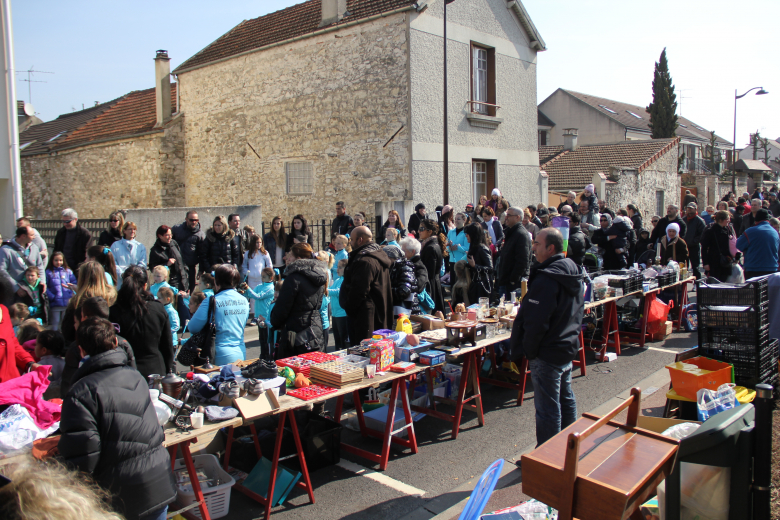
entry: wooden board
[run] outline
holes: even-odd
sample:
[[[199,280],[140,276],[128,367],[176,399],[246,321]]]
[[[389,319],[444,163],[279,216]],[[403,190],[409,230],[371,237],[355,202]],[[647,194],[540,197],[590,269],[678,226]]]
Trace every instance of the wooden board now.
[[[280,405],[278,400],[272,389],[268,389],[263,393],[258,395],[248,394],[244,397],[240,397],[234,400],[234,405],[239,411],[244,419],[267,414],[279,409]]]
[[[166,423],[164,430],[165,438],[163,446],[168,447],[185,441],[192,440],[225,427],[242,425],[243,421],[241,417],[237,417],[224,421],[213,423],[206,420],[203,427],[198,429],[192,429],[185,431],[180,431],[175,425],[170,422]]]

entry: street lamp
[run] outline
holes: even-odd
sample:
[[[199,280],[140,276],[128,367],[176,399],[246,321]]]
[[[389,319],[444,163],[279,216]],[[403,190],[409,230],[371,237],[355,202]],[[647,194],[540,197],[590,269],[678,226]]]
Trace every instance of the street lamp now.
[[[736,162],[736,124],[737,104],[737,100],[744,97],[752,91],[758,89],[757,95],[769,94],[761,87],[754,87],[741,95],[737,95],[737,90],[735,89],[734,118],[733,138],[732,161],[732,192],[736,193],[736,171],[733,170],[733,167]]]
[[[453,0],[445,0],[443,6],[444,29],[443,30],[443,98],[443,157],[443,204],[446,205],[449,203],[448,198],[449,193],[448,142],[448,102],[447,98],[448,94],[447,85],[447,5],[455,1]]]

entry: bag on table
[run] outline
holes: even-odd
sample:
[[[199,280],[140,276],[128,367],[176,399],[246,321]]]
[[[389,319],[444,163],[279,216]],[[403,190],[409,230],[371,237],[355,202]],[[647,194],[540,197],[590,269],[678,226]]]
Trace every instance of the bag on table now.
[[[185,366],[201,365],[205,363],[207,356],[212,363],[214,360],[216,327],[214,322],[215,302],[214,296],[209,297],[207,322],[199,332],[193,333],[189,339],[181,347],[176,358],[178,362]]]
[[[665,326],[669,312],[674,306],[674,301],[670,300],[668,304],[664,304],[661,300],[654,298],[650,306],[650,308],[646,317],[647,323],[647,332],[650,334],[654,334],[661,331]]]
[[[702,422],[719,413],[739,406],[739,402],[736,397],[733,383],[727,383],[719,386],[717,390],[712,390],[704,388],[698,390],[697,395],[697,408],[698,420]]]

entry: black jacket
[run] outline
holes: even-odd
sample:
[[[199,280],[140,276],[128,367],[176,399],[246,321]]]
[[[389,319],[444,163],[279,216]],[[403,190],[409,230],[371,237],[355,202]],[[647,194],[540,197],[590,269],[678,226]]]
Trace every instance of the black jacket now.
[[[427,270],[421,259],[420,255],[416,255],[409,260],[411,264],[414,272],[416,283],[416,294],[419,295],[426,287],[428,283],[428,277]],[[419,305],[419,296],[415,296],[412,310],[412,314],[421,314],[422,310]]]
[[[576,201],[572,203],[570,203],[568,199],[564,200],[557,206],[557,210],[560,215],[561,212],[563,207],[567,205],[568,205],[572,208],[572,212],[574,213],[578,213],[579,211],[579,205]]]
[[[776,218],[780,218],[780,200],[775,200],[775,202],[769,204],[769,211],[771,212],[772,216]]]
[[[537,358],[556,366],[564,365],[574,360],[577,356],[579,348],[579,337],[584,309],[583,289],[582,282],[583,276],[575,263],[561,254],[557,254],[532,268],[529,280],[529,288],[514,324],[510,341],[511,355],[513,360],[520,359],[523,355],[530,360]]]
[[[118,229],[115,233],[114,230],[103,230],[99,236],[98,245],[103,245],[109,247],[115,242],[123,238],[120,231]]]
[[[92,475],[101,487],[111,492],[114,507],[129,520],[158,510],[175,500],[177,494],[169,454],[163,446],[164,434],[149,395],[148,385],[144,377],[135,370],[127,366],[127,359],[123,350],[115,349],[89,357],[76,372],[73,385],[63,401],[60,428],[62,434],[58,446],[60,454],[67,462]]]
[[[79,266],[86,260],[87,255],[87,251],[93,243],[91,233],[78,222],[75,229],[77,234],[76,240],[73,249],[73,258],[66,258],[69,268],[77,275]],[[54,251],[64,252],[66,230],[64,226],[57,231],[54,243]]]
[[[248,241],[246,238],[246,233],[241,229],[236,230],[232,229],[234,236],[232,240],[236,248],[237,252],[237,256],[235,261],[233,262],[240,271],[242,267],[244,254],[248,248]]]
[[[65,363],[61,377],[61,396],[65,397],[74,381],[74,376],[78,370],[81,357],[77,341],[73,341],[68,347],[65,352]],[[118,344],[117,348],[124,351],[127,357],[127,365],[134,369],[137,369],[134,353],[131,346],[123,337],[117,335]]]
[[[273,328],[277,330],[283,330],[280,356],[293,355],[306,352],[300,348],[297,352],[294,344],[290,344],[292,335],[288,333],[300,333],[310,327],[315,338],[309,342],[310,350],[324,350],[325,346],[320,312],[324,293],[328,277],[326,264],[318,260],[312,259],[299,259],[287,265],[285,273],[285,279],[271,314],[270,319]]]
[[[393,298],[392,299],[394,306],[399,306],[410,309],[414,296],[417,292],[417,283],[414,270],[414,266],[405,256],[401,250],[394,246],[385,246],[383,249],[392,262],[390,269],[390,278]]]
[[[277,247],[281,247],[283,251],[286,244],[277,244],[273,234],[269,232],[263,236],[263,244],[265,248],[271,259],[272,263],[276,261],[276,251]],[[281,255],[284,256],[284,253]]]
[[[390,279],[391,260],[378,244],[371,242],[351,252],[344,276],[338,301],[349,317],[349,337],[352,344],[358,344],[361,340],[372,337],[373,330],[392,328],[393,321],[392,298],[392,289]]]
[[[578,266],[582,266],[584,257],[587,250],[591,248],[591,242],[587,235],[584,234],[579,227],[571,229],[568,241],[568,258],[571,258]]]
[[[199,264],[203,265],[202,249],[202,245],[205,240],[205,233],[201,228],[198,222],[196,229],[190,229],[187,225],[187,221],[172,227],[172,232],[173,238],[179,246],[181,253],[183,262],[192,269]]]
[[[730,224],[724,227],[719,226],[715,221],[706,228],[701,241],[701,247],[702,265],[709,265],[709,275],[716,278],[720,281],[724,282],[731,274],[732,265],[734,260],[730,253],[729,238],[736,235],[735,231]]]
[[[637,233],[638,238],[635,250],[635,256],[634,261],[638,261],[648,250],[648,245],[652,244],[649,230],[642,228],[640,228]],[[648,234],[648,238],[644,239],[640,236],[644,232]],[[655,257],[653,255],[650,260],[648,265],[652,264]]]
[[[350,234],[352,230],[355,227],[354,222],[351,216],[345,214],[341,217],[337,216],[334,218],[331,224],[331,238],[334,234],[339,235],[345,235]]]
[[[173,356],[173,343],[169,319],[163,304],[156,300],[149,300],[146,316],[137,322],[130,310],[121,306],[117,303],[110,308],[109,319],[120,327],[119,332],[132,346],[135,356],[138,371],[146,378],[150,373],[163,375],[175,367]]]
[[[742,217],[738,237],[744,234],[746,230],[754,226],[755,224],[755,218],[751,210],[746,213],[743,213]]]
[[[678,224],[680,228],[679,235],[683,237],[686,236],[687,230],[687,223],[678,215],[673,219],[669,219],[669,217],[665,216],[659,220],[659,221],[653,229],[651,236],[651,243],[655,244],[666,235],[666,229],[670,223],[674,222]]]
[[[424,205],[422,208],[419,204],[415,207],[415,212],[411,215],[410,215],[407,226],[407,230],[411,233],[418,235],[420,222],[427,217],[422,217],[418,214],[419,209],[424,209]]]
[[[530,268],[531,248],[531,236],[521,223],[518,223],[513,226],[507,228],[506,231],[503,246],[499,252],[497,263],[497,268],[496,283],[499,287],[506,286],[512,289],[519,287],[521,279],[528,276]]]
[[[229,264],[238,265],[239,249],[234,240],[234,234],[233,230],[229,230],[221,235],[216,235],[211,227],[206,233],[206,238],[202,243],[202,256],[201,270],[204,272],[211,272],[214,265],[221,264]]]
[[[153,247],[150,249],[148,266],[149,270],[153,270],[156,266],[160,265],[169,267],[169,284],[181,291],[188,291],[188,268],[183,259],[178,243],[173,238],[169,244],[165,244],[158,238]],[[173,264],[168,266],[168,262],[170,258],[176,259]]]
[[[441,270],[444,260],[440,245],[436,237],[434,237],[423,245],[420,256],[422,262],[426,269],[428,280],[428,295],[434,300],[434,311],[440,311],[444,312],[444,297],[441,282]]]
[[[490,237],[488,226],[490,226],[493,230],[496,240],[494,244],[497,249],[500,249],[502,245],[504,237],[503,227],[500,222],[496,219],[492,219],[488,222],[482,222],[482,226],[487,236]]]
[[[642,217],[640,213],[635,213],[633,217],[630,217],[632,221],[633,225],[633,229],[637,232],[637,238],[639,234],[638,230],[642,229],[643,222]]]
[[[389,227],[389,222],[386,221],[380,229],[380,232],[378,236],[380,243],[385,241],[385,236],[386,232]],[[397,240],[399,240],[406,237],[408,231],[404,228],[396,227],[395,229],[398,231],[399,235]]]
[[[287,235],[286,239],[285,252],[289,252],[294,244],[295,237],[297,236],[299,241],[301,241],[304,235],[299,232],[296,236],[296,230],[291,230]],[[305,232],[306,242],[316,251],[314,244],[313,233],[310,231]]]
[[[481,245],[475,246],[473,245],[469,248],[468,255],[474,258],[475,267],[469,267],[471,274],[471,284],[468,289],[468,293],[469,299],[472,303],[476,303],[480,297],[490,297],[492,291],[493,271],[492,255],[490,250],[487,246]]]
[[[707,226],[705,222],[700,216],[696,215],[693,219],[685,219],[687,227],[686,233],[682,236],[686,243],[691,254],[698,256],[699,248],[704,232]]]

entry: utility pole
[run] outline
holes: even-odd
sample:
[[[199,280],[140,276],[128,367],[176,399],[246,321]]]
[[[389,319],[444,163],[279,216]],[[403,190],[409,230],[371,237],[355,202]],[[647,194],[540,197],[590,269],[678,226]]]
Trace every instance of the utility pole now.
[[[448,142],[448,104],[447,73],[447,5],[455,1],[453,0],[445,0],[443,6],[444,29],[443,30],[443,127],[443,204],[448,205],[449,187],[449,165]]]

